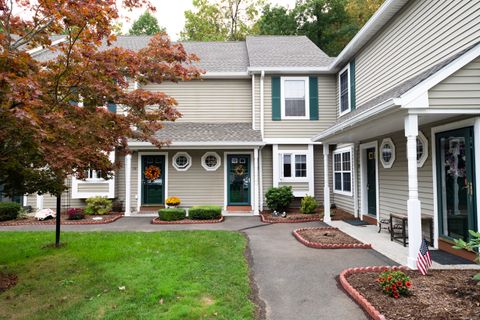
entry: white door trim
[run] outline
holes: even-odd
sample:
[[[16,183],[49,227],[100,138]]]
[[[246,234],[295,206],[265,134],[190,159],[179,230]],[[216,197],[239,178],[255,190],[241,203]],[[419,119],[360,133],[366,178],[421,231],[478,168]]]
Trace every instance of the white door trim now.
[[[375,148],[375,159],[376,181],[376,218],[378,222],[380,219],[380,210],[379,187],[378,148],[378,141],[374,140],[376,141],[360,144],[359,149],[360,157],[359,155],[360,163],[360,219],[363,220],[363,215],[368,213],[368,203],[367,180],[367,167],[366,162],[367,162],[365,150],[369,148]]]
[[[462,128],[472,126],[474,127],[473,133],[474,137],[474,142],[475,172],[477,173],[475,176],[475,185],[480,187],[480,121],[480,117],[475,117],[438,126],[431,128],[432,166],[433,188],[433,215],[434,225],[434,247],[438,249],[439,231],[439,221],[437,187],[437,170],[436,147],[436,134],[443,132]],[[476,201],[477,205],[476,209],[477,213],[477,231],[480,231],[480,204],[480,192],[476,192]]]
[[[148,151],[144,152],[138,152],[137,169],[137,212],[140,212],[142,194],[141,193],[142,171],[141,160],[142,156],[147,155],[161,155],[165,156],[164,188],[164,202],[168,197],[168,161],[169,155],[168,157],[168,152]]]
[[[241,151],[235,152],[224,152],[224,210],[227,210],[228,202],[228,176],[227,178],[228,170],[228,155],[250,155],[250,180],[251,178],[250,187],[250,202],[251,210],[254,211],[255,209],[255,198],[254,191],[255,187],[254,183],[257,183],[254,178],[253,170],[254,170],[254,151],[249,152]]]

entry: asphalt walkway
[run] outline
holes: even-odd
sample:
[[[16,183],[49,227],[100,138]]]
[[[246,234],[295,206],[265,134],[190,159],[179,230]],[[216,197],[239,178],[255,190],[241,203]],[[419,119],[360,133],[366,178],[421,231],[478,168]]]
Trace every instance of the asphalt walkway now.
[[[259,289],[259,298],[265,302],[267,320],[310,320],[327,319],[358,320],[367,318],[361,309],[342,291],[337,282],[336,278],[341,271],[349,267],[376,265],[391,265],[395,263],[372,249],[347,249],[325,250],[309,248],[299,243],[291,234],[294,229],[303,227],[324,225],[319,222],[296,224],[262,224],[258,217],[227,217],[225,222],[219,224],[199,225],[150,225],[151,218],[136,217],[134,218],[123,218],[111,224],[97,225],[62,226],[63,231],[138,231],[151,232],[165,230],[222,230],[241,231],[246,233],[249,239],[253,262],[254,279]],[[54,230],[54,226],[20,226],[16,227],[0,227],[0,231],[11,230],[17,230],[21,231]]]

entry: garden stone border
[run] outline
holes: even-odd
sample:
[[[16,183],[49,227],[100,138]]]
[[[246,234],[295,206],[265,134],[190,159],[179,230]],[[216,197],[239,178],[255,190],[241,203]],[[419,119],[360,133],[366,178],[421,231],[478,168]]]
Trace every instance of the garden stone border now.
[[[261,222],[266,223],[274,224],[275,223],[299,223],[312,222],[323,221],[323,218],[321,217],[316,217],[299,219],[295,219],[275,220],[269,219],[265,217],[263,213],[260,213],[260,216]]]
[[[339,278],[340,283],[344,289],[350,296],[372,319],[377,320],[386,320],[385,316],[377,309],[358,291],[348,282],[347,277],[353,274],[357,273],[378,272],[382,272],[386,270],[393,270],[391,271],[399,270],[404,271],[409,269],[404,266],[370,266],[368,267],[361,267],[349,268],[345,270],[340,273]]]
[[[112,215],[106,219],[102,220],[89,220],[85,221],[79,220],[66,220],[68,219],[61,220],[61,225],[89,225],[104,224],[108,224],[114,222],[119,219],[123,217],[123,215],[118,214]],[[56,219],[47,219],[49,220],[37,221],[23,221],[21,220],[17,221],[13,221],[7,222],[9,221],[0,222],[0,227],[7,226],[14,226],[37,225],[56,225]]]
[[[296,229],[292,232],[294,236],[297,240],[303,244],[308,247],[320,249],[350,249],[354,248],[365,249],[370,249],[372,248],[371,244],[366,244],[362,243],[358,244],[325,244],[317,242],[311,242],[307,240],[299,234],[300,231],[309,230],[336,230],[342,232],[338,228],[334,227],[311,227],[309,228],[304,228]]]
[[[224,221],[225,219],[223,215],[220,219],[212,220],[192,220],[188,219],[173,221],[163,221],[161,220],[157,217],[151,220],[151,224],[166,225],[173,225],[194,224],[211,224],[220,223]]]

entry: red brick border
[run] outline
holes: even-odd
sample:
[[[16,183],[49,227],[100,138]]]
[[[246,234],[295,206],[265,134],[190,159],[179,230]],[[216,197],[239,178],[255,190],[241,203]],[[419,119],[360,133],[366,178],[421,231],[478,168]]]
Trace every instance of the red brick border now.
[[[272,223],[270,224],[277,223],[302,223],[309,222],[324,221],[322,220],[324,219],[319,216],[308,218],[299,219],[295,219],[275,220],[266,218],[261,212],[260,216],[261,222],[266,223]]]
[[[110,215],[107,219],[101,220],[84,220],[86,221],[78,220],[73,220],[61,219],[61,225],[87,225],[102,224],[106,224],[111,223],[123,217],[123,215]],[[30,221],[32,220],[24,221],[20,220],[14,221],[10,221],[0,222],[0,227],[7,226],[14,226],[37,225],[55,225],[56,222],[55,219],[47,219],[49,220],[37,221]]]
[[[364,309],[364,311],[368,313],[372,319],[377,320],[385,320],[386,318],[359,292],[348,282],[347,277],[355,273],[378,272],[382,272],[387,269],[392,270],[406,270],[409,268],[402,266],[371,266],[367,267],[362,267],[350,268],[345,270],[340,273],[339,278],[340,283],[344,289],[351,297],[354,301]]]
[[[297,229],[292,232],[294,236],[297,240],[303,244],[308,247],[320,249],[349,249],[354,248],[367,249],[371,249],[371,244],[366,244],[362,243],[356,244],[325,244],[317,242],[311,242],[302,237],[299,233],[299,231],[308,230],[337,230],[341,232],[338,228],[332,227],[319,227],[315,228],[303,228]]]
[[[220,223],[224,221],[225,219],[223,215],[220,219],[212,220],[192,220],[188,219],[173,221],[163,221],[158,218],[158,217],[151,220],[151,224],[167,225],[171,225],[194,224],[211,224]]]

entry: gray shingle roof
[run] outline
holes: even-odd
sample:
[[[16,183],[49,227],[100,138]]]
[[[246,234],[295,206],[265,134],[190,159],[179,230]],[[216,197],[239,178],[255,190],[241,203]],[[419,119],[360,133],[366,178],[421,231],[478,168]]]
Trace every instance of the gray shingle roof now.
[[[204,123],[182,122],[166,122],[163,129],[156,132],[156,137],[162,140],[168,140],[173,143],[178,142],[226,142],[224,143],[238,142],[245,143],[262,142],[261,132],[258,130],[253,130],[250,123]]]
[[[327,67],[333,60],[321,50],[311,41],[305,36],[249,36],[246,40],[250,63],[250,67]]]

